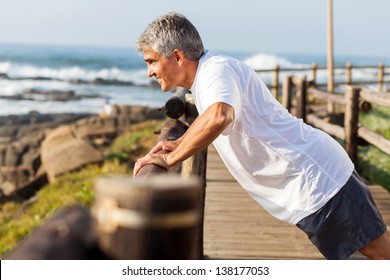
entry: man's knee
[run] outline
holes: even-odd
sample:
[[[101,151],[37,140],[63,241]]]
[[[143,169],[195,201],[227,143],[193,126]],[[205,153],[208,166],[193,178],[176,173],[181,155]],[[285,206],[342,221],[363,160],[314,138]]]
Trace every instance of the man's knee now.
[[[377,259],[375,260],[384,259],[390,259],[390,237],[388,233],[385,233],[380,236],[359,250],[362,254],[366,256],[370,259]]]

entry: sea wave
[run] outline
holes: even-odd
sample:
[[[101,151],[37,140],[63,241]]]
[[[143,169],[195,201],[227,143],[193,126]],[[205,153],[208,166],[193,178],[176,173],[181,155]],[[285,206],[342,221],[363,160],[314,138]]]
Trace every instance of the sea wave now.
[[[298,65],[291,62],[287,59],[273,55],[269,54],[261,53],[257,54],[249,57],[244,60],[244,62],[256,70],[267,69],[272,69],[276,67],[277,65],[280,67],[289,68],[298,66],[302,66],[303,65]]]
[[[280,69],[279,76],[279,80],[282,81],[283,77],[287,75],[301,76],[305,76],[309,79],[313,79],[312,63],[293,63],[290,59],[280,56],[264,53],[258,53],[244,59],[243,61],[255,70],[259,70],[259,74],[266,83],[271,83],[275,74],[273,70],[278,65]],[[351,74],[353,81],[377,81],[379,68],[374,66],[370,68],[352,68]],[[316,81],[319,83],[326,83],[328,78],[328,73],[327,69],[324,69],[326,65],[318,65],[320,69],[316,70]],[[339,68],[335,67],[334,74],[334,80],[337,82],[341,82],[345,81],[347,72],[345,66]],[[386,75],[384,81],[389,82],[390,80],[390,75]],[[293,69],[308,69],[304,70],[296,71]],[[271,70],[268,72],[260,71],[262,70]],[[389,66],[386,71],[390,71]]]
[[[147,80],[146,69],[123,70],[116,67],[112,67],[99,69],[86,69],[78,66],[58,68],[58,69],[47,67],[38,67],[34,65],[15,63],[7,61],[2,61],[0,64],[0,73],[11,79],[46,79],[66,81],[72,81],[76,80],[90,82],[98,79],[105,80],[115,80],[123,82],[133,82],[137,84],[144,84]]]

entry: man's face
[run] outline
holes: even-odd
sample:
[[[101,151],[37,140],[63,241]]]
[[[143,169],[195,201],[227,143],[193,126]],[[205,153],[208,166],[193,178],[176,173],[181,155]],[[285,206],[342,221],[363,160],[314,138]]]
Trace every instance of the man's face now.
[[[178,85],[179,69],[176,58],[173,54],[168,58],[165,57],[157,53],[152,50],[144,51],[144,59],[147,64],[148,68],[148,77],[152,77],[154,76],[161,87],[161,90],[165,92],[169,91],[173,89]]]

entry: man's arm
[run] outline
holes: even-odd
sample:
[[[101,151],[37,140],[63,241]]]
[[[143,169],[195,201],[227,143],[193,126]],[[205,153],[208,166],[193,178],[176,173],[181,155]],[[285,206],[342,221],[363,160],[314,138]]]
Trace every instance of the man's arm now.
[[[207,147],[221,134],[226,127],[234,121],[234,109],[229,104],[218,102],[210,106],[203,114],[199,116],[189,128],[185,134],[181,139],[175,149],[166,154],[160,154],[150,153],[137,161],[135,165],[133,175],[135,176],[141,167],[147,164],[153,163],[161,166],[167,169],[174,166]]]

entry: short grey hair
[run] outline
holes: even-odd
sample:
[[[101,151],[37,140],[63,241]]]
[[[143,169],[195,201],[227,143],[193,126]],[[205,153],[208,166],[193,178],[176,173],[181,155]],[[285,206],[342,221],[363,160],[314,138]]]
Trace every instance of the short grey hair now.
[[[184,16],[178,13],[172,12],[161,16],[149,24],[146,29],[137,40],[137,49],[140,53],[150,49],[165,57],[170,57],[175,49],[181,50],[186,58],[193,61],[199,60],[204,50],[203,43],[197,30],[191,22]]]

